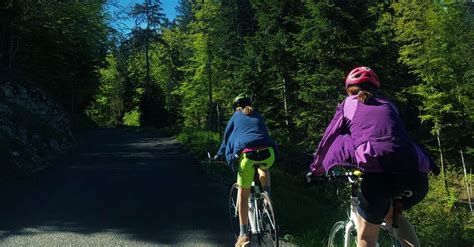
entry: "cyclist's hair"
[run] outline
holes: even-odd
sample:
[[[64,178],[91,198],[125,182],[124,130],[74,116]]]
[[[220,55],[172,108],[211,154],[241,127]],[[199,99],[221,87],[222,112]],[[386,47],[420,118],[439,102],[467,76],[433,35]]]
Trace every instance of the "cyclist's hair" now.
[[[363,103],[367,103],[369,100],[375,96],[375,91],[376,89],[371,83],[367,82],[363,82],[362,84],[349,86],[346,90],[347,93],[351,95],[357,95],[357,99]]]
[[[247,105],[243,107],[240,106],[236,108],[236,111],[240,111],[246,115],[247,115],[247,116],[252,114],[254,110],[253,107],[252,107],[248,105]]]

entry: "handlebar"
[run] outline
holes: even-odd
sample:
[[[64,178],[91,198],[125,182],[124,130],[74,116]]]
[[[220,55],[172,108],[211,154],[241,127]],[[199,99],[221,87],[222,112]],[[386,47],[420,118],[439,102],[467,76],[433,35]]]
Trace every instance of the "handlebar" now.
[[[224,160],[219,156],[218,155],[212,156],[209,151],[208,153],[207,151],[207,155],[210,162],[219,163],[226,164],[225,160]]]
[[[349,182],[350,184],[354,184],[360,181],[360,180],[361,179],[363,172],[357,169],[351,169],[344,168],[340,169],[333,169],[329,171],[325,174],[321,176],[318,176],[314,175],[310,172],[306,175],[306,179],[308,183],[310,183],[318,181],[326,181],[345,182]]]
[[[329,179],[329,180],[333,179],[334,180],[344,181],[345,180],[349,182],[350,183],[354,183],[358,182],[362,175],[362,173],[360,170],[354,169],[356,170],[343,171],[341,172],[337,170],[333,170],[326,175]]]
[[[234,164],[231,164],[227,163],[226,159],[218,155],[216,155],[212,157],[210,153],[211,152],[207,152],[207,157],[208,155],[209,162],[220,163],[220,164],[224,164],[230,168],[231,168],[232,172],[236,172],[237,170]],[[239,155],[237,154],[234,155],[235,159],[236,160],[240,159],[239,158]]]

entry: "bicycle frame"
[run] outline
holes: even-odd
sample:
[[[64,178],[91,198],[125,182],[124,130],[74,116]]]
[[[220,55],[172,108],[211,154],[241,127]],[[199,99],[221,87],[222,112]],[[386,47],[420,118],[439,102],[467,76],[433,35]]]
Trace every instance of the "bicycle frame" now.
[[[266,228],[264,221],[265,218],[269,221],[271,229],[276,229],[276,223],[273,217],[265,217],[265,213],[266,214],[273,215],[273,209],[270,214],[267,208],[267,203],[271,204],[271,200],[268,196],[262,189],[258,172],[258,166],[255,166],[255,172],[254,179],[251,186],[249,201],[249,218],[250,232],[254,235],[258,235],[260,240],[262,234],[264,234],[267,230],[272,231]],[[278,246],[278,240],[275,241],[276,246]]]
[[[268,193],[264,192],[261,186],[258,170],[259,166],[255,164],[255,174],[250,189],[250,193],[248,201],[248,222],[249,226],[248,231],[252,239],[254,236],[259,246],[271,246],[278,247],[278,232],[277,225],[270,197],[269,197]],[[240,222],[238,208],[240,203],[238,194],[241,189],[239,185],[236,183],[232,185],[229,195],[230,216],[232,229],[236,238],[239,236],[239,224]]]
[[[260,211],[257,209],[258,205],[258,200],[260,196],[260,191],[259,187],[254,183],[256,182],[252,182],[251,191],[249,201],[249,216],[250,230],[252,234],[256,234],[261,233],[262,227],[259,223],[261,222],[260,219],[261,218]]]
[[[357,223],[356,225],[357,218],[357,214],[356,210],[358,202],[358,198],[355,196],[351,195],[351,202],[349,214],[349,220],[346,224],[345,226],[344,239],[344,243],[345,247],[349,247],[350,245],[350,232],[354,229],[355,229],[357,233]]]
[[[351,189],[350,204],[350,208],[348,212],[348,219],[342,223],[344,224],[343,230],[344,236],[343,243],[344,247],[350,247],[353,243],[351,238],[351,234],[353,231],[357,232],[357,223],[356,225],[358,215],[357,210],[358,205],[359,201],[358,197],[359,189],[359,179],[352,177],[352,174],[346,174],[338,177],[344,177],[350,183]],[[381,225],[381,230],[386,231],[394,239],[398,241],[398,233],[396,221],[396,212],[394,209],[393,214],[393,223],[390,225],[384,222]],[[377,242],[377,247],[379,247],[381,243]],[[328,246],[332,246],[331,242]],[[393,246],[399,246],[394,244]]]

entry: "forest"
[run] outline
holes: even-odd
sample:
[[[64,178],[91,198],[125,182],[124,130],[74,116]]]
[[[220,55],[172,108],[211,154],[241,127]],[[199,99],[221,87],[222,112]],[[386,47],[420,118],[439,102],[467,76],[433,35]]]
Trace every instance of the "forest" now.
[[[369,66],[380,76],[382,93],[396,103],[409,134],[416,142],[425,146],[442,171],[438,177],[431,176],[431,192],[422,204],[409,213],[425,246],[470,246],[474,243],[474,222],[472,210],[472,164],[474,156],[474,4],[469,1],[279,0],[179,0],[176,19],[170,20],[165,17],[160,0],[149,0],[112,12],[109,7],[117,2],[102,0],[68,0],[46,1],[9,0],[0,2],[0,77],[25,80],[44,90],[74,118],[89,118],[99,127],[139,126],[163,129],[179,136],[189,147],[203,145],[208,148],[218,143],[227,122],[233,112],[231,99],[240,93],[247,93],[265,118],[272,137],[279,143],[281,150],[277,178],[299,181],[311,162],[311,156],[338,104],[344,97],[344,76],[355,66]],[[310,237],[317,222],[301,224],[291,222],[290,216],[282,216],[282,230],[288,240],[303,245],[316,245],[322,241],[322,236]],[[116,27],[121,18],[133,20],[134,25],[128,32]],[[301,187],[294,189],[302,194],[313,194],[328,198],[315,188],[306,190]],[[281,207],[278,212],[289,209]]]

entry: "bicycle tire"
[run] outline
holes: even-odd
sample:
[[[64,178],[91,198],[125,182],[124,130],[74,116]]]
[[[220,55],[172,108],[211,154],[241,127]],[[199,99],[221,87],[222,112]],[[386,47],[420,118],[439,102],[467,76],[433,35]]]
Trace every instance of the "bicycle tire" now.
[[[236,183],[231,186],[231,188],[229,192],[229,202],[228,207],[229,205],[229,210],[230,222],[232,227],[232,231],[236,239],[239,237],[240,231],[240,225],[238,207],[238,189],[239,187],[237,183]]]
[[[275,216],[274,211],[271,200],[267,192],[261,193],[260,204],[258,208],[260,211],[261,219],[260,219],[263,230],[261,234],[261,242],[260,240],[262,246],[268,246],[279,247],[279,234],[277,222]]]
[[[355,230],[352,230],[348,233],[350,234],[349,238],[349,242],[347,246],[345,244],[345,234],[346,226],[349,222],[341,221],[337,221],[332,227],[329,236],[328,243],[327,247],[356,247],[357,245]]]

